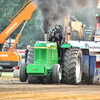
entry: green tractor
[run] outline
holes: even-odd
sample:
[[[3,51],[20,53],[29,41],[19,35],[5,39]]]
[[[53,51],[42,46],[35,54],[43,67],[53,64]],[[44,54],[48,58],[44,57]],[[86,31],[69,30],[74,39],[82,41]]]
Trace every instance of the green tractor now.
[[[62,29],[60,25],[58,25],[54,27],[56,28],[54,29],[53,29],[49,36],[49,37],[48,41],[37,41],[34,46],[35,47],[31,47],[29,51],[27,60],[27,64],[22,64],[20,68],[20,81],[23,82],[27,81],[28,79],[28,83],[59,83],[59,82],[67,84],[80,84],[82,79],[82,53],[80,48],[76,47],[72,47],[71,44],[66,43],[65,38],[66,38],[65,34],[66,35],[62,30]],[[45,34],[45,39],[47,38],[47,34]]]

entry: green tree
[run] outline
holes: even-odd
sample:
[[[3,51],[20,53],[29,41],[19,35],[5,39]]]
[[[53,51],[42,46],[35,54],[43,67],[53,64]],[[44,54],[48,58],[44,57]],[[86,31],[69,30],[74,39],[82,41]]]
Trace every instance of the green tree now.
[[[38,13],[37,9],[33,14],[33,15],[30,21],[29,20],[25,28],[22,33],[22,35],[20,39],[20,43],[22,44],[21,48],[26,48],[28,44],[32,45],[38,40],[44,40],[43,35],[43,33],[41,29],[41,23]],[[14,13],[17,13],[20,9],[27,1],[28,0],[1,0],[0,3],[0,14],[1,12],[0,17],[0,33],[7,27],[9,26],[10,22],[11,21],[9,21],[12,16],[16,14]],[[10,38],[11,38],[15,39],[17,35],[20,31],[21,29],[23,24],[22,22],[22,26],[21,24],[10,36]]]

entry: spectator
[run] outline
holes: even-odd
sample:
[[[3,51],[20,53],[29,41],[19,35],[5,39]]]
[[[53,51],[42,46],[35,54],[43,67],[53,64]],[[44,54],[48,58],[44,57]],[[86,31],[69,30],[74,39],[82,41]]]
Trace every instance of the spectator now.
[[[27,57],[30,47],[30,45],[28,45],[26,50],[25,53],[25,63],[27,63]]]

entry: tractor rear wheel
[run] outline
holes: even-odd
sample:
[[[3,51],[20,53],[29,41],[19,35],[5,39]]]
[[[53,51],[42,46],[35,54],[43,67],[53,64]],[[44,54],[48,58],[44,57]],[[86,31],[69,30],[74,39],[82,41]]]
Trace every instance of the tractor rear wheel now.
[[[71,49],[66,49],[64,52],[63,58],[63,62],[62,75],[62,83],[75,84],[80,84],[82,79],[82,64],[83,66],[82,61],[83,63],[82,58],[82,53],[80,49],[78,48],[69,48]]]
[[[52,70],[52,81],[55,83],[59,83],[61,80],[61,68],[59,64],[54,64]]]
[[[30,47],[28,54],[27,60],[27,64],[33,64],[34,62],[34,47],[32,47],[34,46]],[[28,82],[29,84],[33,84],[40,83],[40,81],[36,76],[28,75]]]
[[[27,58],[27,64],[33,64],[34,62],[34,47],[30,47]]]
[[[20,67],[20,70],[19,75],[20,73],[19,77],[21,82],[26,82],[27,81],[27,77],[26,68],[26,64],[22,64]]]

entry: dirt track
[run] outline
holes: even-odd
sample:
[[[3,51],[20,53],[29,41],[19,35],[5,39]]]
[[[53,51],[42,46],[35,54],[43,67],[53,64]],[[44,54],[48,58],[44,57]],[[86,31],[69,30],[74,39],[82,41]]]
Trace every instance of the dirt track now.
[[[50,85],[48,84],[27,84],[27,82],[25,83],[21,83],[18,79],[10,78],[0,78],[0,100],[100,100],[100,85],[73,85],[57,84],[59,85],[55,84]]]

